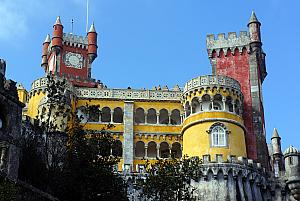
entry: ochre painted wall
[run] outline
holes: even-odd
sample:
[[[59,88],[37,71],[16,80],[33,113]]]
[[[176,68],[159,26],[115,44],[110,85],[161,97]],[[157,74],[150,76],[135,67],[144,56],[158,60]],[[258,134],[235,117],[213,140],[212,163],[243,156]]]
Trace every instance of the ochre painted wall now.
[[[242,119],[238,116],[230,113],[224,112],[202,112],[204,113],[195,114],[191,116],[186,119],[183,125],[183,155],[187,154],[189,156],[198,156],[202,159],[202,156],[207,154],[211,155],[211,159],[215,161],[215,154],[223,154],[223,160],[227,160],[228,155],[242,156],[247,157],[245,139],[245,133],[242,126],[236,125],[238,124],[242,124]],[[210,128],[216,122],[222,123],[227,127],[230,132],[227,136],[228,146],[226,147],[211,147],[211,135],[207,132]],[[226,120],[231,120],[235,121],[237,124],[235,124],[230,122],[226,122]],[[216,120],[209,121],[212,117]]]
[[[27,109],[28,107],[27,114],[28,116],[34,119],[35,119],[38,114],[38,107],[41,100],[45,95],[45,93],[43,92],[36,92],[35,94],[30,97],[28,102]]]
[[[21,102],[25,104],[26,104],[27,100],[27,91],[24,89],[17,89],[19,100]]]

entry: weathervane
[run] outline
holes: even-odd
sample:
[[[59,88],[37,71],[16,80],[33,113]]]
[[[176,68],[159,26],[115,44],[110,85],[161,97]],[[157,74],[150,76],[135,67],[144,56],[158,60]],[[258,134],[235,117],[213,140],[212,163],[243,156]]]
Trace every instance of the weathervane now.
[[[74,20],[72,18],[71,23],[71,34],[73,34],[73,30]]]

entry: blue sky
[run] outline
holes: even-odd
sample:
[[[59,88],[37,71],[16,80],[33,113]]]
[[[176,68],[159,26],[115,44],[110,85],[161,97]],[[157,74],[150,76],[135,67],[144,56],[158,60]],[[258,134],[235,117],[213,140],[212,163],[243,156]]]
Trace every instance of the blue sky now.
[[[298,87],[300,61],[297,57],[300,44],[299,40],[300,32],[299,19],[300,1],[296,0],[285,1],[279,0],[233,0],[225,1],[217,0],[213,1],[205,0],[89,0],[90,6],[89,22],[94,21],[98,34],[99,51],[98,57],[93,65],[93,77],[101,80],[110,87],[119,88],[126,88],[130,86],[134,88],[151,88],[156,85],[167,85],[171,87],[178,83],[182,87],[185,82],[196,76],[211,73],[211,67],[207,55],[205,44],[206,34],[247,30],[247,24],[252,10],[254,10],[262,24],[262,32],[263,48],[267,55],[267,67],[268,75],[263,85],[264,102],[268,142],[274,127],[277,127],[283,143],[283,149],[292,144],[300,148],[300,130],[296,129],[300,112]],[[47,33],[52,33],[52,26],[57,16],[60,15],[65,32],[71,32],[71,19],[74,19],[74,34],[85,36],[86,0],[39,0],[0,0],[0,57],[7,61],[7,77],[22,83],[28,90],[32,81],[42,76],[44,72],[40,66],[42,45]]]

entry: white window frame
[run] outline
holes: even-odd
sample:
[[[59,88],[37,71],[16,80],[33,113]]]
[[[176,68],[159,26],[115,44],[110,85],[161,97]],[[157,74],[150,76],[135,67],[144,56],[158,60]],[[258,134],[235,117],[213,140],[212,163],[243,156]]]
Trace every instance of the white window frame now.
[[[218,125],[216,126],[214,126],[211,131],[211,143],[213,147],[225,147],[227,146],[226,131],[224,128]]]

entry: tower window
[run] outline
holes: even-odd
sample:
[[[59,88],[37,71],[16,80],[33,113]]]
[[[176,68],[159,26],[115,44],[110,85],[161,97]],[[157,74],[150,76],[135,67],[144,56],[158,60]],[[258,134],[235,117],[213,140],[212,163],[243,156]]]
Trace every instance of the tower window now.
[[[225,129],[220,126],[216,126],[212,129],[211,134],[211,138],[212,146],[226,146],[226,134]]]

